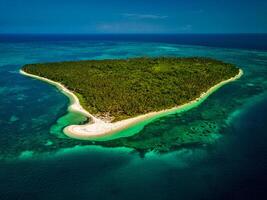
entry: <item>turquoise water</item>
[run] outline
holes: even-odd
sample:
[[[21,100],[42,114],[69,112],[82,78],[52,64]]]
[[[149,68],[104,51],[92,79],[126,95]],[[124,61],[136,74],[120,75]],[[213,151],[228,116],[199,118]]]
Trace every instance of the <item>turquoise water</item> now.
[[[267,51],[248,50],[145,42],[95,41],[42,41],[27,42],[10,42],[0,43],[0,123],[1,127],[0,150],[0,176],[1,182],[0,199],[108,199],[153,199],[213,199],[254,195],[253,191],[262,192],[261,184],[265,177],[262,173],[266,170],[266,129],[267,109],[266,105],[267,95]],[[78,60],[133,57],[138,56],[161,56],[207,56],[235,64],[243,69],[245,73],[241,79],[225,86],[212,95],[198,107],[184,113],[180,113],[161,118],[145,126],[135,137],[125,139],[119,143],[133,148],[143,142],[146,145],[156,144],[157,149],[163,148],[165,143],[171,144],[167,150],[176,150],[165,154],[159,154],[155,152],[149,152],[144,157],[130,148],[113,148],[93,146],[91,142],[74,140],[66,137],[62,132],[62,128],[69,124],[78,124],[87,119],[74,113],[67,113],[68,99],[55,88],[45,83],[19,75],[19,69],[25,64],[29,63],[71,60]],[[182,146],[175,145],[183,140],[189,140],[188,145]],[[116,142],[111,146],[120,146]],[[154,141],[150,140],[152,134]]]

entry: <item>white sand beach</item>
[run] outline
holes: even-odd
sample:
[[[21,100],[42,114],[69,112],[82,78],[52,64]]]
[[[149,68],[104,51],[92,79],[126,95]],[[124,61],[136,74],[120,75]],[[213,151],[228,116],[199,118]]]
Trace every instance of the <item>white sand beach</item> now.
[[[20,73],[27,76],[47,82],[55,86],[67,96],[69,97],[70,101],[69,110],[74,112],[78,112],[90,118],[90,122],[86,124],[82,125],[70,125],[64,129],[64,133],[68,136],[72,138],[86,140],[90,140],[101,137],[111,134],[115,134],[117,132],[127,128],[140,122],[159,115],[166,114],[176,111],[183,110],[187,108],[192,108],[198,105],[199,101],[200,101],[206,98],[215,91],[219,88],[228,83],[236,80],[243,75],[243,71],[240,69],[237,75],[227,80],[223,81],[212,87],[207,91],[203,93],[196,99],[192,101],[182,105],[169,109],[164,110],[157,112],[151,112],[146,114],[131,118],[119,121],[113,123],[104,121],[94,116],[82,107],[76,95],[65,87],[65,86],[60,83],[41,77],[27,73],[20,69]]]

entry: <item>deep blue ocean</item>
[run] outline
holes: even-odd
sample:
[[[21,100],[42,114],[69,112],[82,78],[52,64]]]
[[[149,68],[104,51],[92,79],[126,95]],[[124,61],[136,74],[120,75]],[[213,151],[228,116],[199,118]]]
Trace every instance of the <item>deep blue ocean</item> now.
[[[179,200],[221,200],[266,199],[267,161],[267,34],[204,34],[200,35],[0,35],[0,172],[0,200],[32,200],[60,199],[125,200],[130,199]],[[45,83],[19,75],[19,69],[25,64],[42,62],[137,57],[140,56],[175,56],[179,57],[196,56],[210,57],[234,64],[244,70],[244,76],[239,80],[225,86],[213,94],[199,106],[181,115],[167,116],[148,125],[139,132],[146,134],[156,131],[162,134],[170,134],[191,127],[209,121],[216,125],[207,140],[213,140],[209,145],[185,146],[165,154],[150,152],[142,156],[137,152],[128,148],[112,148],[89,145],[63,136],[61,129],[68,123],[75,123],[81,120],[79,116],[67,112],[68,99],[55,88]],[[184,120],[182,127],[180,120]]]

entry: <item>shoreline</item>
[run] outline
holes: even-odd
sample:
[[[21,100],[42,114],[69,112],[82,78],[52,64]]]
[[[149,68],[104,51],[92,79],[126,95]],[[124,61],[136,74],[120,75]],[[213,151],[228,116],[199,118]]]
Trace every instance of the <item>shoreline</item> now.
[[[20,74],[27,76],[46,82],[55,86],[64,94],[70,99],[70,104],[67,111],[77,112],[91,119],[90,120],[89,123],[82,125],[72,125],[65,127],[63,131],[65,135],[71,138],[83,140],[92,140],[101,138],[110,135],[114,134],[130,127],[148,119],[160,117],[173,113],[180,111],[188,110],[196,106],[203,101],[210,95],[218,89],[224,85],[228,83],[236,80],[240,78],[243,74],[242,69],[239,69],[239,73],[235,76],[219,83],[213,86],[203,93],[196,99],[182,105],[160,111],[152,112],[112,123],[110,122],[106,122],[100,119],[95,117],[82,107],[77,96],[62,84],[58,82],[45,78],[36,75],[30,74],[20,69]]]

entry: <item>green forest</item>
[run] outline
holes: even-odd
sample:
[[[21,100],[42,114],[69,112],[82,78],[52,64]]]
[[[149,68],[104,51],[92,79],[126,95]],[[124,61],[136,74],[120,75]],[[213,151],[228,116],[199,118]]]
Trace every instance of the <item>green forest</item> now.
[[[33,64],[29,64],[22,67],[25,72],[47,78],[61,83],[77,95],[83,107],[93,114],[99,117],[109,117],[113,122],[153,111],[157,111],[174,107],[190,101],[200,96],[201,93],[205,92],[211,87],[222,81],[230,78],[238,74],[238,68],[232,64],[224,63],[220,61],[208,58],[195,57],[189,58],[161,57],[155,58],[135,58],[127,59],[95,60],[47,63]]]

